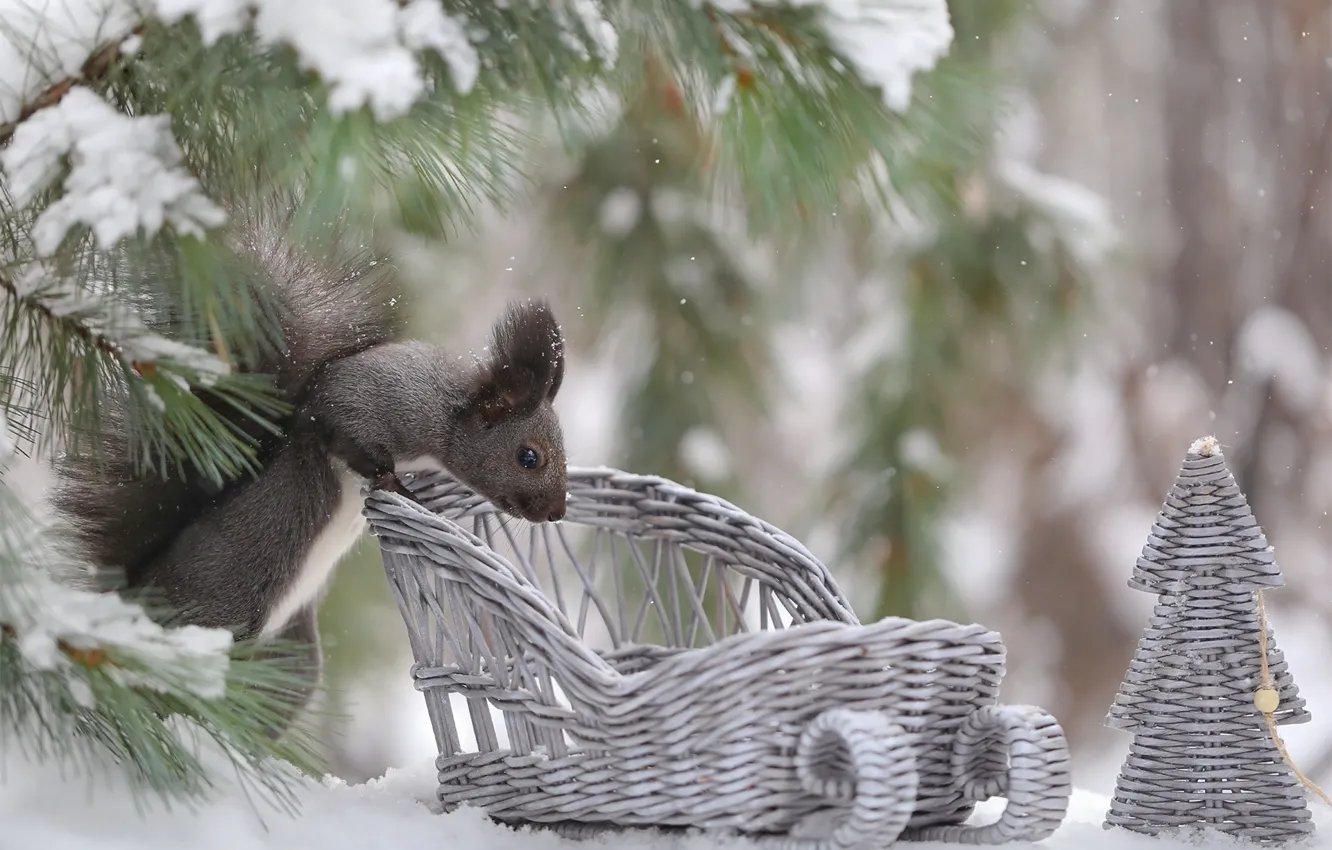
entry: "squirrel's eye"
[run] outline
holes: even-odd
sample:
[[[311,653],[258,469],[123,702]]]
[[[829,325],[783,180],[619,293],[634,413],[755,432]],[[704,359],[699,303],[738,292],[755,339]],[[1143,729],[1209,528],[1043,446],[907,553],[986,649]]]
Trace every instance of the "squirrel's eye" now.
[[[533,449],[525,446],[518,449],[517,456],[517,461],[520,466],[526,469],[535,469],[539,463],[539,454]]]

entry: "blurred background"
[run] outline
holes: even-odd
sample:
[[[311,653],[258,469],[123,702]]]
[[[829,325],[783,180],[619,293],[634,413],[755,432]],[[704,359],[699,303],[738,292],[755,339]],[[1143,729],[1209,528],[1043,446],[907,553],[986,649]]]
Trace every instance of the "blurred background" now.
[[[1154,601],[1125,583],[1190,441],[1214,432],[1277,553],[1289,586],[1269,596],[1277,638],[1314,713],[1314,723],[1286,734],[1296,760],[1320,779],[1331,778],[1332,690],[1324,669],[1332,641],[1328,511],[1332,506],[1332,279],[1332,5],[1323,0],[954,0],[952,52],[935,73],[971,76],[988,103],[961,98],[938,116],[940,122],[993,121],[993,145],[969,161],[929,163],[915,179],[946,187],[929,211],[845,208],[816,237],[754,243],[733,210],[694,207],[685,168],[709,131],[677,114],[668,80],[614,118],[582,161],[565,160],[553,135],[530,201],[482,214],[476,232],[457,234],[445,252],[402,249],[404,268],[425,296],[418,333],[477,347],[506,298],[550,296],[570,340],[569,378],[558,402],[574,465],[607,465],[670,477],[725,497],[803,539],[842,582],[863,620],[894,614],[981,622],[1003,633],[1011,658],[1003,699],[1042,703],[1065,723],[1083,785],[1108,791],[1130,736],[1100,726]],[[336,770],[353,782],[419,757],[432,746],[421,698],[410,688],[407,641],[372,545],[362,545],[327,599],[323,615],[335,709],[349,716],[326,730]]]
[[[958,126],[987,132],[984,151],[915,150],[886,207],[849,205],[801,232],[754,241],[742,216],[719,202],[701,206],[690,182],[710,129],[678,109],[679,90],[661,78],[609,119],[584,157],[571,161],[552,128],[532,127],[542,168],[519,202],[504,210],[480,210],[475,229],[454,234],[445,248],[398,245],[403,270],[420,294],[417,334],[474,349],[506,300],[531,295],[551,298],[570,343],[568,376],[558,402],[572,462],[663,475],[725,497],[801,538],[835,573],[865,621],[891,614],[980,622],[1003,633],[1010,655],[1003,700],[1041,703],[1065,723],[1082,787],[1108,792],[1130,736],[1100,726],[1154,601],[1124,583],[1191,440],[1215,433],[1275,550],[1289,586],[1268,596],[1276,633],[1315,721],[1285,733],[1294,758],[1314,779],[1332,780],[1332,680],[1324,673],[1332,644],[1328,509],[1332,506],[1332,280],[1332,5],[1324,0],[953,0],[954,46],[933,75],[953,81],[931,114],[936,142]],[[434,751],[423,702],[410,684],[408,642],[372,543],[364,542],[341,570],[321,613],[330,687],[321,733],[335,772],[355,783]]]

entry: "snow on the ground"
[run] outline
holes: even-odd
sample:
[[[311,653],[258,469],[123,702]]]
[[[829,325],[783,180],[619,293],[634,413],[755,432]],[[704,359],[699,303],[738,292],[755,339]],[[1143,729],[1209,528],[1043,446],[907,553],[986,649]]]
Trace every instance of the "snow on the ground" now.
[[[650,831],[611,835],[595,841],[572,841],[547,832],[512,828],[490,822],[479,810],[466,808],[440,815],[430,810],[434,784],[434,766],[426,759],[409,769],[389,771],[383,779],[352,787],[335,780],[304,782],[299,791],[302,807],[297,816],[256,809],[239,796],[225,797],[193,813],[181,808],[168,812],[157,806],[140,815],[132,799],[122,791],[80,778],[64,777],[53,767],[11,762],[0,776],[0,850],[238,850],[330,850],[376,848],[471,850],[557,850],[602,847],[630,850],[694,850],[755,847],[753,842],[731,837],[664,835]],[[1108,801],[1097,794],[1075,792],[1067,820],[1054,836],[1038,844],[1010,844],[1009,848],[1041,847],[1053,850],[1192,850],[1238,846],[1219,836],[1201,844],[1183,839],[1152,839],[1100,826]],[[993,819],[1003,801],[990,801],[975,815],[977,823]],[[1324,810],[1314,814],[1324,834],[1332,828]],[[1332,837],[1322,837],[1307,849],[1332,848]],[[939,850],[947,845],[933,843],[904,845],[921,850]]]

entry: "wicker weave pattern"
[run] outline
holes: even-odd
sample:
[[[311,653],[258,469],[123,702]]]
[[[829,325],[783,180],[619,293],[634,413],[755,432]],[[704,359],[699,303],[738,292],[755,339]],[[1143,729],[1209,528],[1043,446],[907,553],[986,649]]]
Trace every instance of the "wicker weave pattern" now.
[[[1314,829],[1303,790],[1285,763],[1254,704],[1254,693],[1261,683],[1260,621],[1254,592],[1284,584],[1271,548],[1220,453],[1202,440],[1186,457],[1177,481],[1168,494],[1128,585],[1162,594],[1106,720],[1106,726],[1131,730],[1135,739],[1118,781],[1106,824],[1153,835],[1176,827],[1199,826],[1261,842],[1281,842],[1309,834]],[[1311,717],[1268,628],[1267,659],[1273,686],[1280,698],[1274,716],[1277,724],[1302,723]]]
[[[724,502],[661,479],[604,470],[571,470],[568,517],[559,525],[528,526],[522,533],[469,490],[442,475],[407,482],[429,510],[396,495],[372,493],[366,507],[412,640],[417,686],[424,692],[439,746],[440,800],[450,807],[468,801],[500,819],[556,825],[584,833],[589,826],[680,826],[767,835],[778,846],[817,848],[885,847],[900,835],[981,843],[1045,838],[1062,820],[1069,792],[1066,746],[1059,725],[1040,709],[995,706],[1005,655],[998,634],[976,625],[895,619],[862,626],[824,565],[793,538]],[[1000,823],[981,828],[960,826],[978,801],[1000,793],[1010,798]],[[463,752],[448,694],[462,695],[477,739],[477,752]],[[504,742],[491,720],[491,707],[502,712]],[[469,522],[475,535],[450,520]]]

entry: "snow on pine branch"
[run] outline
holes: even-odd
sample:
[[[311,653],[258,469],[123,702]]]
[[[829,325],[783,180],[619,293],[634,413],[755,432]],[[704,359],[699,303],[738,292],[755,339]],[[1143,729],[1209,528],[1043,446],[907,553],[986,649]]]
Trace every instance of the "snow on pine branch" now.
[[[251,26],[262,42],[291,46],[303,64],[330,84],[330,109],[340,112],[368,105],[381,120],[402,115],[426,89],[415,52],[428,49],[436,51],[447,63],[455,89],[464,94],[472,89],[483,63],[469,36],[469,21],[445,13],[439,0],[0,0],[0,126],[16,121],[42,91],[65,79],[76,79],[84,62],[98,49],[120,42],[149,16],[170,24],[192,16],[207,44]],[[832,45],[866,83],[880,88],[886,104],[899,111],[909,105],[912,75],[930,69],[947,51],[953,37],[946,0],[709,0],[709,5],[727,13],[742,13],[761,6],[816,7]],[[579,29],[606,62],[615,62],[619,37],[594,0],[560,0],[557,5],[566,26],[565,43],[580,51],[585,47],[574,32]]]
[[[95,52],[104,46],[117,43],[129,35],[142,19],[134,3],[124,0],[0,0],[0,129],[12,125],[37,103],[41,94],[62,81],[78,78],[82,67]]]
[[[207,44],[225,35],[239,31],[251,23],[262,42],[291,45],[304,65],[330,84],[329,108],[341,113],[367,104],[381,121],[404,114],[426,89],[414,50],[429,48],[439,53],[449,66],[454,86],[464,95],[472,88],[480,68],[479,56],[466,35],[466,22],[445,14],[438,0],[410,0],[404,4],[389,0],[154,0],[157,13],[169,24],[192,14]]]
[[[916,73],[928,71],[947,53],[954,36],[946,0],[709,0],[709,5],[725,13],[740,14],[761,7],[814,7],[818,9],[821,24],[834,50],[845,59],[862,81],[880,90],[886,107],[899,112],[906,110],[910,103],[913,77]]]
[[[1046,218],[1058,232],[1078,263],[1085,267],[1091,267],[1103,262],[1118,243],[1120,237],[1105,199],[1095,192],[1075,182],[1041,172],[1016,159],[1006,159],[996,165],[996,175],[1003,184]]]
[[[207,44],[251,26],[262,42],[291,46],[303,64],[330,84],[330,108],[339,113],[368,105],[380,120],[402,115],[426,89],[415,51],[434,49],[448,64],[455,89],[464,94],[473,88],[482,63],[468,36],[468,21],[445,14],[439,0],[211,0],[0,0],[0,126],[16,123],[45,93],[65,80],[77,80],[87,59],[102,48],[119,43],[150,17],[171,24],[192,16]]]
[[[174,369],[189,370],[201,385],[209,385],[230,372],[230,366],[214,354],[184,343],[166,338],[150,330],[135,313],[112,298],[87,291],[62,278],[56,270],[44,263],[35,263],[9,281],[0,280],[22,307],[38,313],[47,323],[65,325],[65,330],[82,338],[84,342],[132,367],[150,363],[168,370],[167,377],[184,389],[189,389],[182,376],[170,373]]]
[[[86,224],[104,249],[137,232],[156,233],[168,222],[178,233],[202,236],[205,229],[219,226],[226,220],[224,211],[204,195],[195,177],[182,165],[183,155],[173,136],[167,115],[127,117],[86,87],[74,87],[58,104],[42,109],[18,126],[7,149],[0,151],[0,167],[8,178],[8,192],[17,206],[26,206],[58,179],[67,158],[70,167],[63,184],[63,195],[43,210],[33,225],[31,237],[40,255],[52,255],[71,228],[78,224]]]
[[[224,696],[232,636],[230,631],[189,626],[165,629],[149,618],[140,606],[127,602],[116,593],[97,593],[61,584],[38,569],[23,570],[21,582],[0,595],[0,622],[14,631],[20,655],[36,670],[76,672],[78,666],[94,666],[121,686],[151,689],[165,693],[191,693],[209,700]],[[82,704],[91,706],[91,690],[73,684],[72,691]]]
[[[58,582],[46,564],[43,533],[32,517],[8,517],[0,533],[0,575],[0,629],[15,642],[24,661],[34,670],[66,673],[72,695],[89,708],[94,697],[81,673],[92,667],[121,686],[143,688],[165,693],[191,693],[206,699],[220,699],[225,693],[232,634],[225,629],[207,629],[194,626],[167,629],[154,622],[139,605],[125,600],[115,593],[94,592]]]
[[[468,22],[445,13],[439,0],[47,0],[0,0],[0,139],[12,133],[8,149],[0,153],[0,171],[8,173],[8,190],[17,205],[24,206],[56,179],[64,156],[73,160],[62,197],[41,213],[32,234],[40,253],[50,254],[74,224],[88,224],[104,248],[141,228],[151,234],[168,222],[180,232],[193,233],[222,224],[223,211],[205,197],[186,169],[165,116],[125,116],[78,83],[92,56],[106,56],[107,47],[127,49],[127,37],[151,17],[171,24],[191,16],[209,45],[225,35],[251,28],[262,42],[291,46],[303,65],[322,77],[330,87],[329,108],[340,114],[367,105],[380,120],[401,116],[427,90],[416,52],[432,49],[444,59],[456,90],[467,94],[475,85],[482,62],[468,34]],[[588,31],[603,54],[614,54],[614,34],[591,0],[571,0],[562,8],[567,25]]]

